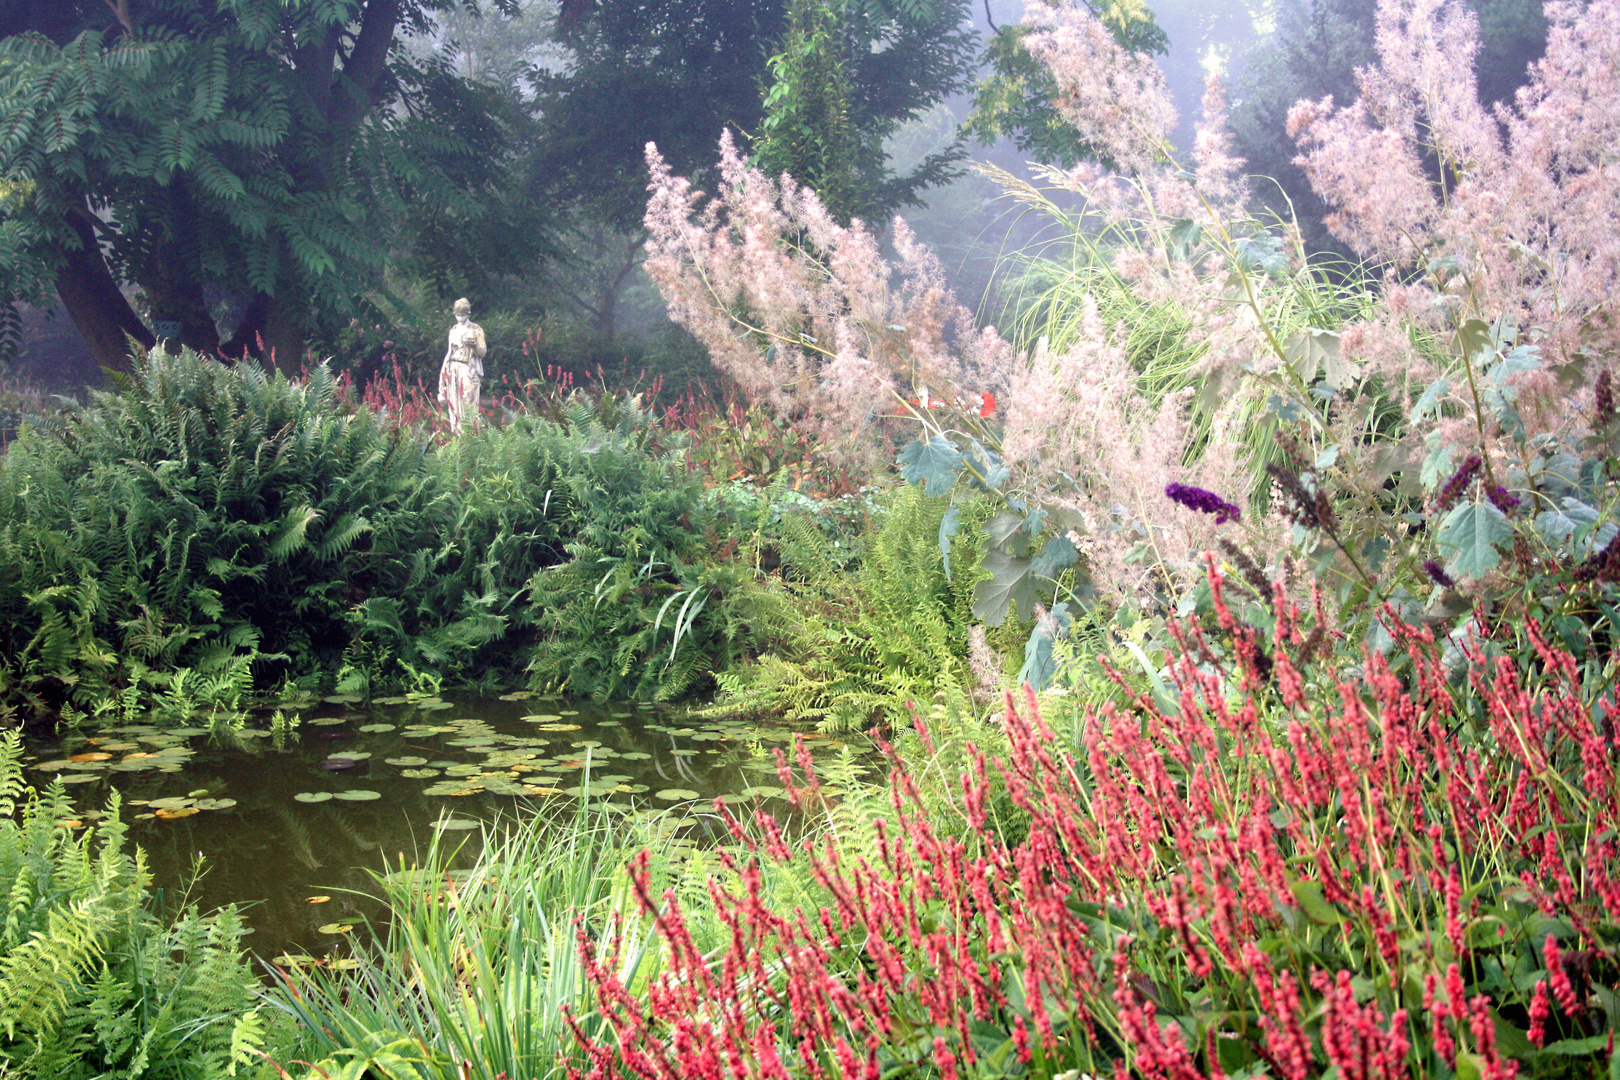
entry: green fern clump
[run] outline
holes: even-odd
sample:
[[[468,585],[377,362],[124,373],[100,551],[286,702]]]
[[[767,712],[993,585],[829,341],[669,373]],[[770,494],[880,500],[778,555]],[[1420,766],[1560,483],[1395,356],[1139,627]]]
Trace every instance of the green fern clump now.
[[[861,730],[875,724],[907,725],[912,708],[960,716],[974,713],[974,680],[967,663],[973,596],[982,551],[979,530],[963,526],[951,541],[950,574],[941,558],[940,537],[947,501],[925,495],[920,488],[909,486],[895,490],[860,550],[858,567],[849,575],[829,553],[811,524],[786,529],[781,549],[788,587],[804,612],[795,637],[753,663],[718,677],[724,694],[712,711],[721,714],[770,714],[815,722],[825,731]]]
[[[0,463],[0,648],[14,671],[80,685],[87,697],[132,680],[136,670],[188,669],[238,688],[247,664],[309,667],[339,655],[350,639],[346,613],[380,578],[369,540],[379,527],[422,510],[425,445],[376,421],[370,412],[339,409],[337,383],[323,365],[297,383],[248,363],[230,367],[187,353],[172,358],[157,350],[146,359],[120,394],[102,394],[58,431],[26,433]]]
[[[590,696],[666,700],[683,696],[763,648],[793,614],[782,596],[740,559],[724,556],[723,521],[707,506],[701,481],[684,468],[685,444],[678,438],[659,445],[651,416],[631,402],[599,415],[581,404],[566,423],[532,418],[514,424],[551,449],[557,469],[548,493],[566,538],[558,560],[537,570],[530,579],[528,599],[537,637],[528,665],[533,684]]]
[[[741,526],[708,506],[701,483],[685,468],[685,436],[665,432],[637,398],[569,398],[464,434],[442,445],[348,401],[324,365],[297,382],[246,363],[231,367],[195,355],[153,353],[119,394],[102,394],[58,429],[27,432],[0,465],[0,693],[67,687],[75,708],[130,711],[158,700],[205,707],[287,679],[365,693],[418,681],[490,687],[524,677],[581,694],[667,699],[687,694],[765,645],[766,632],[788,617],[779,592],[735,551]]]
[[[59,781],[42,794],[22,786],[20,735],[15,730],[0,739],[0,1023],[0,1075],[43,1076],[73,1080],[92,1077],[203,1078],[256,1074],[258,1057],[243,1046],[238,1029],[259,1007],[254,977],[243,958],[244,927],[233,907],[205,917],[189,911],[170,926],[154,918],[147,903],[148,876],[141,853],[130,854],[116,793],[101,827],[77,834],[64,824],[74,811]],[[272,1032],[259,1024],[256,1045],[263,1045]]]

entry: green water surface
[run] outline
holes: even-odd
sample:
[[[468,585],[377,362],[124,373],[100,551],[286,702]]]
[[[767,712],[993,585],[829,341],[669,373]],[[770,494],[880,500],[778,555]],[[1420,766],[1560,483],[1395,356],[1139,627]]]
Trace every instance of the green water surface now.
[[[263,959],[286,954],[341,957],[381,907],[362,895],[378,891],[367,870],[388,873],[424,849],[436,830],[448,830],[477,844],[479,823],[535,813],[582,797],[612,813],[643,814],[722,797],[742,810],[787,810],[772,750],[791,749],[795,732],[746,723],[701,721],[653,706],[608,706],[510,694],[499,700],[385,699],[367,705],[331,698],[296,713],[297,727],[276,732],[265,714],[239,728],[134,723],[68,734],[58,741],[30,746],[29,781],[41,788],[58,777],[68,784],[83,823],[93,824],[116,788],[134,841],[147,853],[157,901],[166,911],[193,902],[205,910],[231,902],[245,907],[252,949]],[[812,737],[808,744],[819,757],[854,753],[842,741]]]

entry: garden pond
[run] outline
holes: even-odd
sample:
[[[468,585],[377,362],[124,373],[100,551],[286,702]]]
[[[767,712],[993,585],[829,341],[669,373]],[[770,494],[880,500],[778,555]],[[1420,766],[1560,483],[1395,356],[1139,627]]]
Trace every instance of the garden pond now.
[[[236,902],[255,936],[248,941],[260,958],[341,963],[356,933],[382,914],[372,873],[399,872],[441,831],[476,845],[481,825],[581,798],[610,814],[645,815],[719,797],[743,810],[789,811],[772,750],[791,751],[796,732],[733,721],[708,721],[649,705],[604,705],[517,693],[497,699],[385,698],[366,704],[333,696],[295,715],[290,711],[241,724],[183,727],[137,722],[68,733],[54,741],[29,745],[28,780],[42,789],[56,778],[67,784],[77,810],[64,827],[79,828],[102,819],[116,789],[132,839],[146,853],[160,912],[195,903],[205,910]],[[682,814],[677,852],[700,852],[730,839],[716,818]],[[844,760],[846,772],[861,770],[861,752],[843,741],[805,734],[817,760]]]

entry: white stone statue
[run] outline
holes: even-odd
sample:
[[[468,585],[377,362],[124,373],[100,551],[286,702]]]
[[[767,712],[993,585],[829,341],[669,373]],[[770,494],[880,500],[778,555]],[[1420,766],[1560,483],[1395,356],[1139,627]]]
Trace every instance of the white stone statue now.
[[[453,307],[456,323],[449,331],[447,353],[440,369],[438,401],[447,408],[452,433],[460,434],[464,417],[476,425],[481,380],[483,375],[482,361],[487,351],[484,333],[479,325],[470,321],[471,304],[465,297],[457,300]]]

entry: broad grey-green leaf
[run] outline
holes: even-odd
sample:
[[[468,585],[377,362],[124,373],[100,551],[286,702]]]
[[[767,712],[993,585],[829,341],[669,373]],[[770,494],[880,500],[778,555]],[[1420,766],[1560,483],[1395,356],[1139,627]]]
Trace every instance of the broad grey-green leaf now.
[[[1037,620],[1025,648],[1025,662],[1017,677],[1021,684],[1027,683],[1037,691],[1045,689],[1055,676],[1057,668],[1055,649],[1056,641],[1066,634],[1073,621],[1068,612],[1066,603],[1059,603],[1051,610],[1050,617]]]
[[[938,534],[938,543],[942,558],[944,571],[947,581],[952,581],[950,565],[950,540],[959,532],[960,516],[960,508],[954,505],[947,509],[942,519]]]
[[[1412,414],[1412,422],[1416,423],[1432,415],[1436,415],[1445,396],[1450,391],[1451,385],[1446,378],[1439,378],[1426,389],[1414,406]]]
[[[1337,390],[1346,390],[1353,380],[1353,368],[1342,360],[1339,335],[1335,331],[1316,328],[1307,328],[1289,335],[1284,342],[1284,356],[1302,382],[1308,384],[1320,377]]]
[[[1039,555],[1032,561],[1031,571],[1037,578],[1054,579],[1062,569],[1073,565],[1078,561],[1079,553],[1067,536],[1058,536],[1048,541]]]
[[[1442,522],[1436,539],[1444,553],[1446,563],[1456,572],[1468,577],[1481,577],[1495,567],[1502,560],[1497,545],[1511,541],[1512,529],[1504,514],[1489,502],[1464,502],[1455,507]]]
[[[1027,553],[1027,540],[1022,533],[1023,517],[1016,513],[1004,511],[986,522],[983,529],[988,542],[987,547],[992,550],[998,550],[1022,557]]]
[[[1030,572],[1031,559],[1014,556],[999,548],[991,548],[985,555],[982,566],[992,576],[976,585],[974,595],[973,614],[988,626],[1000,626],[1005,622],[1012,604],[1016,603],[1020,617],[1027,617],[1033,610],[1037,597],[1035,581]]]
[[[947,494],[955,484],[962,462],[962,454],[953,442],[942,436],[936,436],[928,441],[914,440],[900,451],[898,458],[903,479],[909,483],[923,485],[926,494],[938,496]]]

